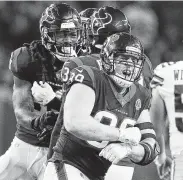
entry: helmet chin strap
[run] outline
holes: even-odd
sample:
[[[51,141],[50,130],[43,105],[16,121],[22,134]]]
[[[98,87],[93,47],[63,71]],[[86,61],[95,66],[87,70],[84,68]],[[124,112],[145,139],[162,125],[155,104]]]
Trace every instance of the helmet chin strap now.
[[[50,51],[52,55],[53,55],[58,59],[61,61],[65,61],[64,62],[68,60],[68,57],[77,57],[76,51],[72,48],[71,51],[70,55],[69,53],[67,57],[66,54],[63,54],[58,52],[54,52]]]
[[[126,88],[130,87],[133,83],[134,82],[127,81],[115,75],[110,75],[111,77],[114,81],[119,87]]]

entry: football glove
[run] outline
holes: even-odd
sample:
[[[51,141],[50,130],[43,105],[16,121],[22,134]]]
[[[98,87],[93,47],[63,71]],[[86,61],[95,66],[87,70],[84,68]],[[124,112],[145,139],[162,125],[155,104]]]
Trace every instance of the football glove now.
[[[132,144],[130,145],[135,145],[139,144],[139,143],[141,139],[141,133],[139,128],[135,127],[130,127],[128,128],[127,128],[123,129],[125,128],[119,129],[120,134],[119,132],[119,136],[118,140],[122,142]]]
[[[35,119],[32,120],[31,125],[33,129],[39,131],[43,131],[43,129],[49,126],[53,127],[54,126],[58,116],[59,112],[47,111],[47,112],[43,114]]]
[[[51,86],[47,83],[45,82],[44,84],[41,80],[39,83],[39,84],[35,81],[33,84],[32,88],[31,89],[34,100],[36,102],[40,104],[45,106],[46,105],[52,100],[54,99],[56,95]]]
[[[160,179],[163,180],[170,180],[171,178],[171,173],[172,159],[169,157],[167,155],[164,161],[165,162],[160,162],[158,157],[156,158],[154,162],[155,162],[157,169],[158,174]]]
[[[45,127],[41,132],[37,134],[37,136],[40,142],[47,142],[49,146],[49,144],[50,140],[52,131],[53,130],[53,126],[49,126],[49,125]]]
[[[114,143],[107,145],[99,154],[99,156],[101,156],[108,160],[114,164],[116,164],[116,165],[122,160],[130,154],[132,150],[132,146],[130,144],[124,143]]]

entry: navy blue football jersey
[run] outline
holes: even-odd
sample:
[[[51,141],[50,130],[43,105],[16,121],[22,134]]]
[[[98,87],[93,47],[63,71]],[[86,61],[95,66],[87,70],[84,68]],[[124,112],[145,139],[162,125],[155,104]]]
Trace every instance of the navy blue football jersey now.
[[[64,63],[63,67],[60,71],[60,76],[59,78],[62,83],[67,83],[70,77],[70,72],[75,68],[84,65],[92,67],[99,69],[101,69],[101,65],[100,56],[99,54],[91,54],[91,55],[76,57],[71,58],[67,61]],[[54,128],[52,132],[49,149],[48,154],[48,159],[50,159],[53,153],[53,148],[55,145],[58,138],[60,134],[60,132],[62,125],[62,119],[58,119]]]
[[[87,66],[81,66],[72,70],[70,78],[67,84],[67,89],[68,91],[73,84],[77,83],[81,83],[86,85],[92,88],[95,92],[95,104],[92,111],[91,116],[93,117],[101,123],[111,126],[120,128],[122,126],[134,126],[142,111],[149,108],[151,96],[148,90],[137,83],[131,86],[127,91],[125,95],[123,95],[117,92],[114,82],[102,71],[96,68]],[[66,131],[63,125],[62,127],[59,138],[54,149],[54,153],[51,161],[61,160],[62,161],[70,164],[78,168],[89,177],[99,179],[104,176],[108,169],[111,164],[110,162],[99,156],[99,152],[110,142],[102,141],[103,142],[92,141],[85,141],[78,138]],[[63,114],[63,110],[62,109],[60,113]],[[60,118],[60,119],[64,117],[61,115]],[[128,166],[130,163],[128,161]]]
[[[44,71],[46,70],[44,69],[48,67],[43,67],[42,61],[38,58],[39,59],[34,59],[31,54],[30,49],[27,47],[20,47],[11,53],[11,56],[9,64],[9,68],[15,77],[19,78],[20,80],[24,80],[29,82],[33,84],[34,81],[38,81],[37,82],[45,80],[47,82],[51,85],[54,91],[56,91],[62,88],[62,85],[57,78],[53,76],[54,73],[58,73],[56,72],[61,69],[63,65],[63,62],[56,62],[58,63],[57,68],[52,74],[48,71]],[[28,129],[24,127],[18,122],[17,123],[17,127],[16,136],[22,140],[33,145],[48,146],[49,142],[45,145],[46,144],[40,144],[40,142],[37,137],[38,132],[32,129]],[[34,103],[34,107],[37,111],[41,111],[41,107],[38,103]],[[46,108],[48,109],[46,110],[50,110],[53,108],[50,106]],[[49,56],[47,60],[46,58],[46,61],[50,61]],[[19,98],[21,97],[16,97]]]

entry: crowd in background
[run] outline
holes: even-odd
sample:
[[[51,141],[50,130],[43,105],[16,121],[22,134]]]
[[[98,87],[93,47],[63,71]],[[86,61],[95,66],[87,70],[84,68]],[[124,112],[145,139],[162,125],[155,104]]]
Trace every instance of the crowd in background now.
[[[183,24],[181,12],[183,8],[183,2],[163,1],[114,1],[64,1],[76,8],[79,12],[90,7],[97,8],[105,5],[109,5],[120,8],[122,10],[129,20],[132,28],[132,34],[136,35],[143,42],[145,49],[145,53],[149,56],[154,69],[160,62],[170,61],[174,61],[181,58],[183,54],[183,45],[182,41],[183,37]],[[10,57],[12,51],[23,45],[23,43],[28,43],[36,39],[40,39],[39,26],[39,19],[43,10],[52,2],[48,1],[1,1],[0,4],[0,156],[7,150],[14,135],[16,122],[12,106],[12,89],[13,81],[11,73],[8,69],[8,65]]]

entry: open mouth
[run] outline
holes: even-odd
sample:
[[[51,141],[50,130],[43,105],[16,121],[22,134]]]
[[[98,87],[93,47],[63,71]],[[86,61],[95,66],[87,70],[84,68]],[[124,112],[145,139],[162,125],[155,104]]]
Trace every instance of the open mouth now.
[[[127,77],[131,76],[132,72],[130,70],[126,69],[121,71],[123,72],[121,73],[125,76],[129,76]]]

